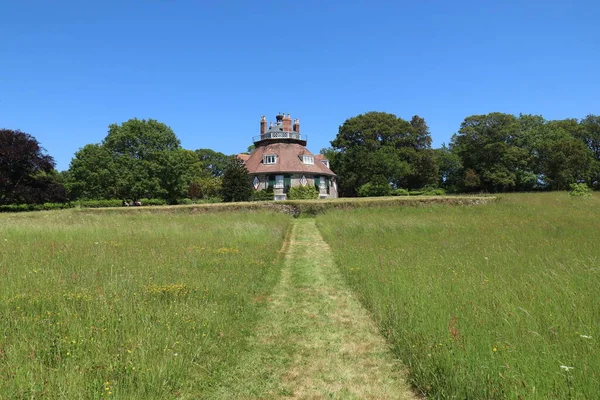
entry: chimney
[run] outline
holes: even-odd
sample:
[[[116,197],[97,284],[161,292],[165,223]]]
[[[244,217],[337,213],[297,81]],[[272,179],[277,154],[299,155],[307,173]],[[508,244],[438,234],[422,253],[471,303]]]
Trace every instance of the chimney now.
[[[284,115],[283,120],[283,131],[292,131],[292,120],[289,113],[286,117],[286,115]]]
[[[267,127],[267,123],[266,118],[265,116],[261,116],[260,129],[260,133],[261,135],[265,133],[266,133]]]
[[[300,125],[299,120],[297,117],[294,121],[293,126],[293,132],[301,133],[300,132]]]

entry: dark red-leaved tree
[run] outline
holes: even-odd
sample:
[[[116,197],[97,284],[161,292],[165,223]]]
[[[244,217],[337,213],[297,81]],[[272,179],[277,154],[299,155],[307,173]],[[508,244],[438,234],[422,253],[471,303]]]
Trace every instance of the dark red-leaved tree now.
[[[25,203],[62,202],[66,200],[66,195],[64,187],[56,181],[53,175],[55,166],[53,158],[42,148],[34,137],[18,130],[0,129],[0,204]]]

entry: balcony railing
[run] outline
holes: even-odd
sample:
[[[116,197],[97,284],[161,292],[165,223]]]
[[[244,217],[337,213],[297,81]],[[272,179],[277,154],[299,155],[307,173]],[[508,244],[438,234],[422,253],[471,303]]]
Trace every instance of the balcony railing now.
[[[304,141],[307,141],[307,136],[301,134],[297,132],[284,131],[282,132],[271,132],[262,134],[258,136],[253,137],[253,142],[256,142],[264,140],[275,139],[292,139]]]

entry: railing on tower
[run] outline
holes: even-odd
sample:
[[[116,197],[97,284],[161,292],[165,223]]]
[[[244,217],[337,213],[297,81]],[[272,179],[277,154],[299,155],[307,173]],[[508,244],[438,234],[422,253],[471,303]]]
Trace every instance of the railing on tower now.
[[[271,139],[293,139],[298,140],[307,141],[307,135],[301,135],[300,133],[291,131],[282,131],[280,132],[268,132],[252,138],[254,142]]]

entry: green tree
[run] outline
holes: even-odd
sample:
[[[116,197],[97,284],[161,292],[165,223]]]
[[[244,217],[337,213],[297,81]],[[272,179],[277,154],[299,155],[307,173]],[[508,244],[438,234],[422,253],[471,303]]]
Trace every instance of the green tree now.
[[[220,196],[222,191],[222,178],[218,177],[204,177],[193,180],[190,184],[188,188],[188,197],[194,199],[203,199]]]
[[[593,115],[589,115],[580,121],[581,128],[578,132],[578,138],[583,141],[593,154],[594,161],[592,167],[592,174],[591,183],[595,189],[600,189],[600,116]]]
[[[359,187],[373,180],[375,176],[381,176],[396,187],[419,187],[437,181],[437,167],[430,148],[431,142],[429,131],[423,119],[417,116],[413,117],[410,123],[392,114],[380,112],[371,112],[347,119],[339,129],[337,136],[331,143],[332,147],[328,154],[334,171],[338,174],[340,194],[346,196],[357,196]]]
[[[66,186],[73,198],[86,199],[112,199],[117,198],[117,180],[118,174],[117,165],[110,152],[104,146],[97,144],[89,144],[77,151],[71,162],[66,179]]]
[[[245,166],[243,161],[235,156],[231,156],[225,168],[222,179],[222,197],[225,202],[246,201],[250,200],[252,193],[252,189],[250,177],[247,169]]]
[[[131,119],[120,125],[111,124],[107,135],[101,144],[90,144],[78,151],[69,168],[69,187],[75,198],[106,199],[112,198],[137,199],[144,197],[161,198],[173,203],[177,198],[185,196],[190,182],[203,174],[202,164],[196,153],[182,149],[176,135],[167,125],[151,119],[145,120]]]
[[[223,176],[224,171],[230,157],[221,152],[217,152],[213,150],[209,149],[197,149],[195,152],[199,158],[203,168],[210,176],[215,177],[219,177]]]
[[[471,169],[475,175],[469,175],[479,177],[480,187],[470,187],[474,190],[480,189],[495,192],[500,191],[515,190],[518,182],[517,177],[520,171],[528,166],[528,151],[518,146],[520,129],[518,121],[513,115],[498,113],[491,113],[486,115],[476,115],[468,117],[463,121],[459,130],[453,137],[451,143],[451,150],[459,156],[465,170]],[[469,186],[477,180],[469,179]]]
[[[442,144],[442,147],[434,150],[434,156],[436,159],[436,164],[438,167],[438,186],[445,188],[450,191],[459,191],[463,182],[464,169],[459,155],[452,151],[446,144]],[[477,183],[478,186],[481,183]]]

